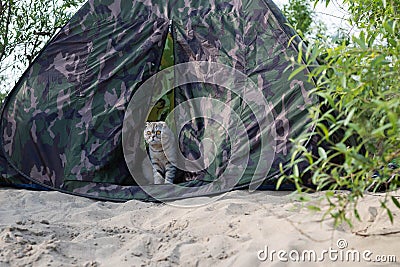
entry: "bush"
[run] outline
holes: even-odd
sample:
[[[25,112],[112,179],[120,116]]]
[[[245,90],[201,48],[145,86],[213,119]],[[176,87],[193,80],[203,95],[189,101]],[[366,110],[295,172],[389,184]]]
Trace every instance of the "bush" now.
[[[308,79],[316,81],[316,88],[310,93],[321,100],[321,105],[310,108],[312,123],[316,125],[316,131],[312,135],[320,141],[317,156],[307,151],[301,142],[311,137],[304,135],[293,141],[296,145],[295,155],[303,153],[302,157],[296,160],[294,155],[291,166],[294,170],[293,174],[287,178],[293,180],[300,191],[311,190],[304,185],[302,178],[306,172],[312,174],[311,179],[317,190],[326,189],[334,190],[349,189],[348,194],[335,194],[327,190],[326,197],[331,204],[329,212],[338,224],[346,221],[351,225],[348,215],[350,206],[358,219],[356,202],[367,191],[395,190],[400,184],[398,168],[400,153],[400,37],[400,5],[399,1],[351,0],[343,0],[351,14],[349,23],[357,29],[351,37],[338,43],[328,38],[319,38],[309,47],[305,55],[306,63],[296,59],[291,59],[299,72],[307,66],[312,69]],[[390,220],[394,221],[390,210],[386,208],[388,199],[392,199],[395,205],[400,208],[398,200],[392,196],[381,202],[381,206],[387,210]],[[305,161],[310,165],[302,174],[298,172],[299,164]],[[356,138],[358,145],[349,145],[348,138]],[[338,158],[343,160],[338,162]]]

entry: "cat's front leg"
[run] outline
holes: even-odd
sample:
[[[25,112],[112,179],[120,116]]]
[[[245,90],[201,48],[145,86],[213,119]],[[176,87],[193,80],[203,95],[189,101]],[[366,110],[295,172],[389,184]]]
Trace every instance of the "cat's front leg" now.
[[[163,184],[164,182],[164,178],[161,173],[161,171],[160,171],[155,168],[153,168],[154,182],[154,184]]]
[[[169,183],[173,184],[174,182],[175,177],[176,173],[176,167],[170,163],[168,163],[166,167],[165,179],[165,183]]]

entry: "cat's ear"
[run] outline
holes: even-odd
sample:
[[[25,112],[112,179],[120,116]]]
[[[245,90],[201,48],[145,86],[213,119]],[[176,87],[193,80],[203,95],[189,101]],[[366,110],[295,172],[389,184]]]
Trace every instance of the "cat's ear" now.
[[[159,121],[158,124],[160,128],[162,128],[166,127],[166,122],[163,121]]]
[[[149,127],[150,126],[150,122],[146,122],[146,127]]]

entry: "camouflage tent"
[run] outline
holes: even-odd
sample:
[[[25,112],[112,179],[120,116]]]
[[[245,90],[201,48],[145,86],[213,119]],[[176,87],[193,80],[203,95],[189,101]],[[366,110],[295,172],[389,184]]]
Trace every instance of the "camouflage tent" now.
[[[312,85],[307,82],[307,69],[288,80],[292,69],[288,57],[298,57],[299,41],[288,26],[280,11],[271,0],[96,0],[89,0],[45,47],[24,74],[3,105],[1,117],[0,184],[55,190],[93,198],[118,201],[133,199],[148,200],[167,200],[219,193],[239,188],[274,185],[279,174],[279,163],[284,165],[290,160],[292,146],[289,140],[313,128],[307,128],[307,106],[314,103],[306,94]],[[192,162],[211,152],[205,149],[204,139],[213,140],[213,160],[194,169],[183,170],[183,178],[178,185],[158,185],[142,183],[140,164],[146,157],[142,134],[144,121],[161,119],[171,113],[170,120],[176,124],[181,123],[177,137],[180,153]],[[171,66],[186,66],[165,73],[163,77],[149,85],[148,81],[163,69]],[[242,74],[257,90],[249,91],[248,86],[240,86]],[[194,66],[198,74],[184,73],[188,66]],[[168,92],[159,89],[167,82]],[[192,82],[181,81],[183,76]],[[226,134],[234,128],[234,135]],[[181,117],[188,118],[182,125]],[[239,87],[230,90],[229,85]]]

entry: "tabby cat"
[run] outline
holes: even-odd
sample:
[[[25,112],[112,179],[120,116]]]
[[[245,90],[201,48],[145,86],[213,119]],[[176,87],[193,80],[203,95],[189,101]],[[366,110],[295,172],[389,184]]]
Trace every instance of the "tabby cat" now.
[[[176,150],[175,139],[173,133],[169,128],[165,122],[147,122],[144,131],[144,138],[148,146],[149,157],[151,162],[152,167],[153,177],[148,177],[150,173],[146,172],[146,167],[143,167],[145,178],[155,184],[174,183],[174,179],[176,174],[176,169],[175,165],[176,157]]]

